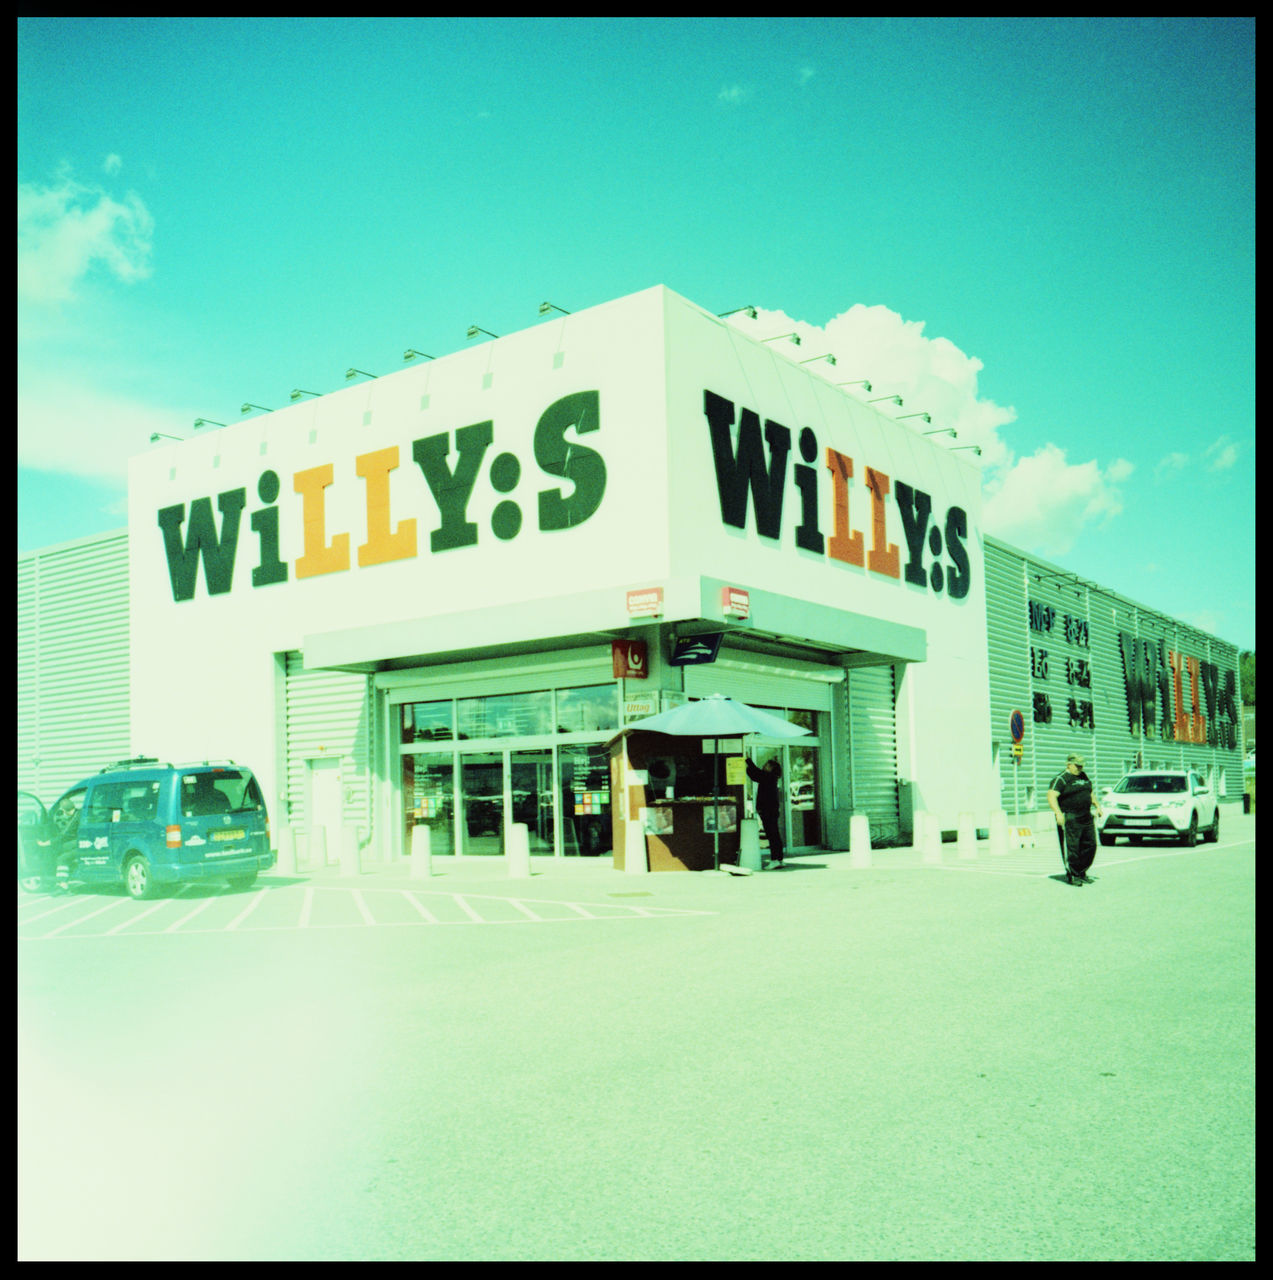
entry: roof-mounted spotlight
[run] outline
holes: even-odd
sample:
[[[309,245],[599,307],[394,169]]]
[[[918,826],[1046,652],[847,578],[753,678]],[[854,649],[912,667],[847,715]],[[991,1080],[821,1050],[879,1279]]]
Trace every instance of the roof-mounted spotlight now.
[[[197,418],[193,424],[196,429],[208,425],[223,427],[227,424],[225,424],[214,420],[210,420],[202,418]]]
[[[730,310],[723,313],[718,313],[718,318],[724,318],[736,314],[742,313],[753,319],[757,319],[757,311],[755,307],[749,305]]]
[[[805,359],[797,362],[802,365],[822,360],[826,360],[830,365],[835,366],[837,362],[833,354],[827,353],[819,356]]]
[[[789,339],[795,345],[801,345],[801,339],[797,333],[793,332],[763,339],[762,342],[770,342],[785,339]]]
[[[161,439],[165,439],[183,442],[185,438],[174,436],[166,433],[152,432],[150,436],[150,442],[156,442]]]
[[[877,398],[867,402],[870,403],[894,403],[899,407],[903,405],[903,400],[901,395],[894,395]]]
[[[493,338],[498,338],[498,336],[490,332],[475,325],[470,325],[465,336],[470,339],[476,337],[479,333],[483,333]]]
[[[290,399],[295,402],[305,395],[319,397],[320,393],[315,392],[303,389],[295,388],[290,392]]]
[[[345,375],[346,381],[358,376],[366,376],[374,379],[379,376],[352,367],[346,371]]]
[[[548,301],[543,301],[539,306],[539,315],[546,315],[555,310],[564,315],[570,315],[570,312]]]
[[[931,416],[926,412],[919,412],[905,415],[901,415],[894,420],[900,421],[912,418],[920,417],[927,423],[931,424]],[[928,435],[933,433],[924,433]]]
[[[245,402],[241,407],[241,413],[245,414],[255,409],[267,412],[272,412],[272,409],[249,402]]]
[[[957,431],[953,428],[940,428],[932,431],[923,433],[926,436],[938,435],[948,433],[954,438],[957,438]]]
[[[868,395],[872,390],[872,386],[870,382],[866,380],[851,381],[836,383],[835,385],[840,387],[856,385],[863,387]]]
[[[417,357],[423,358],[429,360],[436,359],[432,356],[412,348],[408,348],[404,352],[403,358],[404,362],[408,362]]]
[[[972,445],[967,445],[963,446],[957,446],[948,451],[952,452],[964,450],[972,450],[977,456],[981,456],[982,451],[980,446]]]

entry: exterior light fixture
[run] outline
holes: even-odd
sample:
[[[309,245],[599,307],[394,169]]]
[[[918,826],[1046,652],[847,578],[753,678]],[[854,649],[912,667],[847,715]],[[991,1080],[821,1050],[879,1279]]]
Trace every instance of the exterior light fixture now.
[[[773,336],[762,340],[764,342],[770,342],[783,339],[789,339],[795,345],[801,345],[801,339],[797,333],[793,332],[786,334]]]
[[[226,424],[212,420],[201,418],[197,418],[193,424],[196,429],[207,425],[211,425],[220,427],[224,427]]]
[[[877,398],[867,403],[882,403],[880,402],[894,403],[899,407],[903,405],[903,398],[899,395],[894,395],[890,396]]]
[[[836,365],[837,361],[833,354],[827,353],[816,357],[814,357],[799,361],[798,363],[803,365],[821,360],[825,360],[832,366]]]
[[[319,393],[297,388],[292,390],[289,397],[293,401],[297,401],[304,395],[308,395],[318,397]]]
[[[931,424],[931,416],[926,412],[911,413],[913,414],[901,415],[895,421],[907,420],[905,419],[920,417],[927,423]],[[924,433],[927,434],[935,434],[933,433]]]
[[[841,387],[856,385],[863,387],[865,391],[869,394],[872,389],[871,382],[864,380],[857,380],[855,381],[842,382],[834,385]]]
[[[407,348],[403,356],[404,362],[408,362],[414,358],[418,357],[430,360],[435,358],[431,356],[412,348]]]
[[[736,314],[743,313],[752,319],[757,319],[757,311],[755,307],[749,305],[730,310],[724,313],[718,313],[718,318],[724,318]]]
[[[479,333],[483,333],[493,338],[499,337],[491,332],[472,324],[467,330],[466,337],[470,339],[476,337]]]
[[[957,431],[953,428],[941,428],[933,431],[922,433],[926,436],[939,435],[945,433],[949,433],[953,438],[957,438]]]
[[[161,439],[167,439],[182,442],[184,438],[174,436],[166,433],[152,432],[150,436],[150,442],[156,442]]]
[[[972,445],[966,445],[964,446],[958,446],[948,451],[953,452],[963,450],[972,450],[977,456],[981,456],[982,452],[980,446]]]
[[[377,378],[378,376],[355,368],[351,368],[346,371],[345,375],[346,381],[360,375],[372,378]]]
[[[261,410],[265,412],[272,412],[272,409],[249,402],[245,402],[241,407],[241,413],[245,414],[255,409]]]
[[[539,310],[539,315],[546,315],[555,310],[567,316],[572,313],[550,302],[545,301],[540,303]]]

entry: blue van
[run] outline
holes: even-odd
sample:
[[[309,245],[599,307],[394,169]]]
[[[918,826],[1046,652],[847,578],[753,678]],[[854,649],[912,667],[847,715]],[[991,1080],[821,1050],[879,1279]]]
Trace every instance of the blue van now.
[[[48,811],[53,830],[58,879],[97,883],[123,883],[131,898],[149,898],[159,886],[212,879],[229,881],[234,888],[247,887],[274,864],[266,806],[252,770],[229,761],[174,766],[145,756],[112,765],[68,790]]]

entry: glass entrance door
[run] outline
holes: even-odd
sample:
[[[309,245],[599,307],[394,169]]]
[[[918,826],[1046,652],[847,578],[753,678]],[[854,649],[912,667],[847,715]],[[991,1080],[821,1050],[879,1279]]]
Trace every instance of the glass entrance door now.
[[[509,773],[512,813],[512,822],[525,824],[529,834],[529,852],[536,856],[552,856],[554,852],[554,802],[552,748],[514,750],[509,752]]]
[[[502,855],[504,851],[504,820],[505,804],[503,752],[484,752],[460,755],[461,852],[465,855]]]

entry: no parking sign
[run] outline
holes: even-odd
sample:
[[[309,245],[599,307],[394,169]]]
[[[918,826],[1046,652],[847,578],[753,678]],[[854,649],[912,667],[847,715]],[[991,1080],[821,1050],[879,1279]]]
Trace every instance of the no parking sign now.
[[[1010,728],[1013,744],[1013,753],[1014,763],[1019,763],[1023,753],[1023,748],[1022,744],[1025,724],[1023,713],[1019,710],[1014,710],[1010,717]]]

